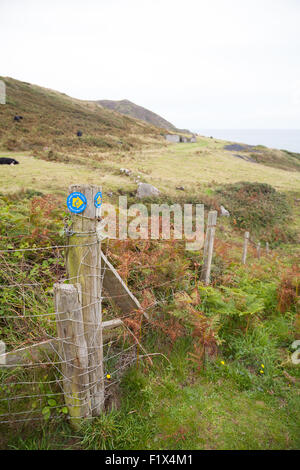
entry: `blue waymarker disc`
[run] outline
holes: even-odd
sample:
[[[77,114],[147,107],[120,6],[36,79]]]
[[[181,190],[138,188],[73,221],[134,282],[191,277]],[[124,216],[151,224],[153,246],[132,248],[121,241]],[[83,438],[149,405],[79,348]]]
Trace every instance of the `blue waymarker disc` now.
[[[102,202],[102,192],[97,192],[97,193],[94,198],[94,203],[97,208],[99,208],[101,206]]]
[[[74,192],[70,194],[69,195],[67,199],[67,206],[69,210],[73,213],[79,214],[80,213],[84,211],[87,205],[87,200],[84,194],[83,194],[79,192]]]

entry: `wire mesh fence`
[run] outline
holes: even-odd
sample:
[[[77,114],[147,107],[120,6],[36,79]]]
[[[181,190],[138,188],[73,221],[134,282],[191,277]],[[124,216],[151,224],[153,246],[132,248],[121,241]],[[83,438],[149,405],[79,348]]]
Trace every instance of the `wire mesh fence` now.
[[[53,290],[45,291],[45,284],[41,282],[26,282],[26,263],[23,258],[16,269],[7,269],[4,281],[1,285],[2,296],[9,290],[15,294],[6,304],[5,313],[1,312],[1,327],[15,330],[12,343],[13,351],[6,351],[5,362],[0,369],[0,424],[3,425],[49,419],[60,419],[69,414],[72,407],[79,407],[69,402],[74,398],[66,393],[65,382],[74,382],[74,378],[64,375],[64,367],[74,361],[73,368],[80,370],[80,366],[76,366],[77,357],[65,356],[65,348],[69,346],[80,348],[80,340],[85,336],[84,327],[93,327],[97,333],[98,322],[88,322],[72,317],[76,310],[69,310],[70,318],[58,318],[63,312],[53,310]],[[143,348],[142,343],[147,331],[147,322],[144,317],[143,331],[136,337],[129,325],[128,320],[132,319],[141,323],[142,312],[135,311],[131,313],[119,314],[118,318],[122,323],[122,328],[107,329],[102,346],[103,356],[102,363],[93,367],[87,366],[86,370],[77,374],[85,389],[77,394],[76,399],[81,409],[88,404],[92,413],[94,408],[87,401],[86,396],[99,382],[104,381],[104,396],[100,404],[109,400],[111,390],[119,383],[125,370],[137,360],[137,351]],[[127,293],[111,296],[102,294],[104,276],[107,268],[105,264],[97,278],[99,293],[90,303],[85,305],[82,309],[98,304],[104,300],[110,301],[117,297],[125,297]],[[58,338],[56,329],[58,321],[76,323],[83,328],[82,333],[77,333],[75,341],[73,335]],[[39,247],[34,248],[1,250],[0,256],[2,265],[9,266],[7,257],[16,253],[40,251]],[[60,270],[57,274],[54,268],[51,278],[54,283],[68,283],[77,280],[76,276],[68,277]],[[83,245],[67,245],[49,246],[46,250],[54,250],[58,263],[64,258],[60,251]],[[87,359],[96,353],[92,338],[91,345],[86,347],[86,355],[80,358]],[[100,368],[103,373],[94,381],[87,380],[85,384],[83,378],[97,372]],[[113,309],[108,309],[102,320],[108,324],[114,317]],[[154,287],[171,284],[182,277],[158,284]],[[156,300],[144,310],[149,310],[160,303]],[[149,265],[139,266],[139,270],[148,269]],[[74,419],[81,419],[85,415],[79,415]],[[105,249],[107,256],[109,243]],[[29,332],[30,338],[26,337]],[[144,357],[148,354],[139,355]]]
[[[45,246],[13,247],[0,250],[1,276],[1,305],[5,306],[0,312],[0,325],[2,336],[9,339],[9,347],[14,351],[1,355],[6,358],[0,364],[0,425],[52,419],[59,420],[66,416],[71,416],[72,420],[90,419],[99,414],[119,383],[126,369],[141,357],[150,357],[142,346],[148,329],[152,324],[145,313],[158,306],[168,302],[168,296],[162,299],[156,298],[142,309],[136,308],[128,312],[117,313],[117,324],[114,301],[128,296],[128,291],[106,295],[103,282],[110,265],[99,263],[101,248],[96,229],[66,230],[69,243]],[[53,295],[57,286],[74,286],[81,285],[76,292],[78,302],[74,308],[61,309],[53,307]],[[170,298],[174,296],[177,283],[190,277],[187,271],[178,276],[159,283],[146,283],[134,290],[136,295],[142,295],[149,287],[153,290],[167,286],[171,286]],[[79,250],[80,255],[74,270],[65,270],[65,258],[72,250]],[[39,259],[43,266],[43,278],[37,279],[35,253],[48,252],[47,259]],[[156,269],[162,263],[141,263],[130,271],[142,272]],[[205,258],[199,276],[209,280]],[[99,312],[104,302],[106,306],[99,321]],[[215,230],[216,217],[208,230]],[[213,235],[211,239],[210,264],[214,239]],[[86,317],[85,312],[90,309],[94,313]],[[107,241],[105,255],[107,259],[109,246]],[[15,259],[15,263],[8,262],[11,256]],[[95,248],[99,256],[95,263]],[[207,244],[205,257],[210,250]],[[87,290],[91,282],[94,288]]]

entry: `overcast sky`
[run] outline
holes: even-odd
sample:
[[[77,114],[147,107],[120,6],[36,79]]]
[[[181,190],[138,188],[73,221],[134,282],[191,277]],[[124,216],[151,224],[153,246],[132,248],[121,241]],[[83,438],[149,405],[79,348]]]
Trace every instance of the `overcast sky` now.
[[[208,128],[300,128],[300,0],[52,0],[0,0],[0,74],[55,89],[81,99],[128,99],[158,113],[177,126],[194,130]]]

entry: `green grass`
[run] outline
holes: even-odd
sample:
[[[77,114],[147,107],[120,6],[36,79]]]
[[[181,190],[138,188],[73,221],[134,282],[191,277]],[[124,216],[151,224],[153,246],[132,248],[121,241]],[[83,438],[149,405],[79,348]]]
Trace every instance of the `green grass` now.
[[[162,130],[100,107],[95,104],[74,99],[54,91],[45,89],[11,79],[4,79],[7,86],[7,105],[0,107],[0,140],[1,156],[17,156],[21,164],[17,167],[5,168],[2,191],[14,192],[23,187],[52,192],[65,191],[70,182],[86,182],[102,184],[105,191],[132,190],[136,188],[134,177],[139,175],[141,180],[156,185],[162,193],[174,196],[176,192],[176,186],[184,186],[188,193],[197,193],[217,185],[242,181],[266,183],[282,191],[300,191],[300,177],[294,164],[299,162],[298,156],[284,151],[268,149],[261,149],[257,157],[259,164],[245,161],[235,157],[234,153],[224,150],[225,141],[198,137],[195,144],[167,144],[162,134]],[[133,179],[120,174],[119,170],[123,166],[133,171]],[[17,124],[12,121],[13,114],[24,114],[24,120]],[[79,128],[84,132],[82,138],[78,139],[75,134]]]
[[[121,175],[119,171],[121,167],[129,168],[133,172],[133,176],[141,175],[141,180],[153,184],[164,194],[173,196],[177,195],[176,186],[183,185],[187,193],[195,195],[203,190],[214,189],[217,185],[242,181],[266,183],[282,191],[293,191],[300,192],[300,178],[299,173],[276,169],[243,161],[239,161],[222,150],[218,149],[214,143],[200,140],[198,144],[179,144],[166,147],[146,149],[136,152],[124,153],[108,152],[99,154],[94,152],[89,156],[76,154],[76,158],[68,153],[70,162],[48,161],[34,158],[31,153],[1,152],[0,156],[11,156],[21,161],[19,166],[5,167],[5,176],[2,180],[2,192],[14,192],[22,188],[38,189],[45,192],[66,192],[69,184],[82,182],[102,184],[104,192],[121,190],[133,191],[137,187],[132,178]]]
[[[25,449],[39,449],[70,448],[70,444],[80,449],[161,449],[183,450],[188,449],[238,449],[242,450],[265,449],[298,449],[300,444],[299,430],[300,410],[299,395],[297,400],[293,399],[294,391],[288,386],[279,393],[273,391],[271,386],[266,393],[253,383],[246,389],[242,390],[232,374],[232,365],[226,362],[223,366],[220,359],[213,363],[208,362],[205,369],[200,373],[195,371],[188,360],[189,342],[180,340],[176,345],[170,357],[171,365],[166,365],[163,359],[155,359],[155,367],[145,374],[134,367],[128,371],[121,384],[122,401],[119,410],[113,409],[85,426],[80,433],[73,433],[61,423],[57,425],[57,433],[53,436],[53,424],[45,425],[41,435],[30,431],[26,437],[14,437],[8,445],[10,448]]]
[[[74,432],[59,409],[64,404],[57,398],[58,408],[50,409],[53,420],[7,426],[0,425],[0,448],[23,449],[299,449],[300,406],[299,401],[299,367],[291,363],[291,343],[300,337],[297,271],[294,267],[298,249],[291,239],[274,238],[269,257],[264,255],[264,244],[278,224],[286,232],[300,228],[300,205],[294,200],[300,197],[300,176],[279,153],[260,148],[265,154],[264,164],[251,163],[238,159],[224,149],[224,141],[199,137],[196,144],[166,145],[160,133],[106,111],[103,115],[87,104],[50,91],[12,81],[9,88],[16,89],[15,96],[9,94],[9,113],[30,111],[33,121],[11,132],[11,116],[7,114],[0,130],[1,156],[14,156],[21,164],[16,166],[1,166],[0,222],[0,247],[15,246],[27,247],[58,244],[65,214],[65,201],[69,184],[86,183],[102,185],[105,201],[117,202],[118,192],[130,195],[129,202],[135,202],[136,176],[162,190],[159,202],[203,202],[206,208],[218,208],[223,201],[233,213],[231,219],[218,218],[212,274],[213,285],[207,288],[199,283],[201,253],[186,253],[181,246],[151,242],[148,246],[138,242],[111,243],[113,262],[120,271],[130,262],[127,284],[142,302],[147,295],[161,301],[152,312],[157,323],[142,341],[147,351],[166,355],[153,357],[154,367],[142,360],[126,372],[116,393],[120,399],[120,405],[85,425],[81,432]],[[44,252],[1,257],[0,284],[7,285],[0,291],[0,334],[10,349],[45,338],[46,333],[55,334],[54,324],[43,320],[9,322],[1,318],[11,312],[22,313],[25,306],[27,312],[38,313],[52,310],[52,285],[64,272],[63,257]],[[195,317],[201,327],[201,318],[205,318],[207,331],[213,331],[217,346],[216,356],[208,356],[203,367],[198,348],[204,337],[195,334]],[[249,245],[248,264],[241,267],[241,258],[244,223],[251,219],[250,231],[262,241],[262,258],[258,261],[254,246]],[[15,381],[32,377],[23,370],[1,374],[1,398],[28,391],[23,387],[10,388],[11,373]],[[40,282],[40,286],[22,297],[18,288],[10,289],[11,283],[25,280]],[[73,138],[73,132],[86,121],[90,131],[81,142]],[[54,105],[50,115],[37,123],[38,100],[49,108]],[[241,201],[236,183],[246,181],[251,190]],[[9,139],[16,139],[18,152],[7,151],[4,144]],[[60,134],[65,111],[69,113],[70,121],[64,134]],[[270,197],[263,198],[261,183],[271,185]],[[132,169],[133,177],[120,175],[120,167]],[[114,145],[122,135],[126,137],[126,146],[119,148]],[[43,407],[47,406],[52,389],[46,387]],[[18,412],[33,404],[30,400],[17,405]],[[104,302],[105,316],[114,314],[112,308]],[[54,110],[59,113],[60,124],[53,126]],[[165,282],[182,276],[180,281],[164,287]],[[140,264],[157,266],[139,272]],[[285,298],[284,309],[279,306],[280,297]],[[110,190],[115,193],[112,199],[105,197]],[[184,186],[186,191],[177,191],[175,186]],[[276,168],[278,158],[282,158],[280,168]],[[200,299],[195,303],[196,288]],[[1,403],[1,413],[8,405]],[[299,158],[286,154],[290,160]],[[150,284],[146,294],[140,294]],[[49,377],[52,371],[43,370]]]
[[[120,409],[111,412],[109,416],[95,421],[87,427],[81,444],[84,448],[159,449],[297,449],[300,444],[299,430],[300,418],[300,408],[299,389],[288,386],[284,381],[276,388],[276,379],[267,383],[268,378],[254,372],[248,372],[250,379],[246,387],[241,386],[241,378],[245,369],[240,362],[235,364],[225,359],[225,365],[220,364],[222,357],[213,362],[207,361],[205,367],[198,373],[189,360],[190,339],[177,341],[169,357],[171,365],[165,363],[163,359],[156,359],[154,368],[145,375],[134,368],[128,372],[122,383],[122,405]],[[265,348],[271,353],[273,345],[265,344]],[[257,363],[261,360],[261,350],[258,351]],[[251,340],[253,346],[258,342],[255,338]],[[261,349],[259,340],[257,347]]]

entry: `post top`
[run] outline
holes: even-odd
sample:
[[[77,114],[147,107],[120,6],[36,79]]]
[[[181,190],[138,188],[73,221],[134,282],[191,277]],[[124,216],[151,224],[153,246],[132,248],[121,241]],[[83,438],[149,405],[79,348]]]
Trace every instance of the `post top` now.
[[[80,192],[85,196],[87,201],[87,205],[83,213],[77,215],[82,215],[87,218],[93,219],[97,217],[101,214],[101,209],[95,206],[95,202],[94,201],[96,196],[98,192],[102,192],[102,187],[97,185],[85,184],[76,184],[69,186],[69,193],[76,192]]]
[[[78,292],[79,286],[80,288],[79,284],[68,284],[60,283],[56,283],[53,285],[53,289],[55,290],[59,290],[67,292]]]
[[[75,188],[81,188],[79,189],[83,192],[87,190],[92,190],[101,191],[102,187],[100,185],[82,184],[74,184],[69,186],[69,191],[74,191]]]

